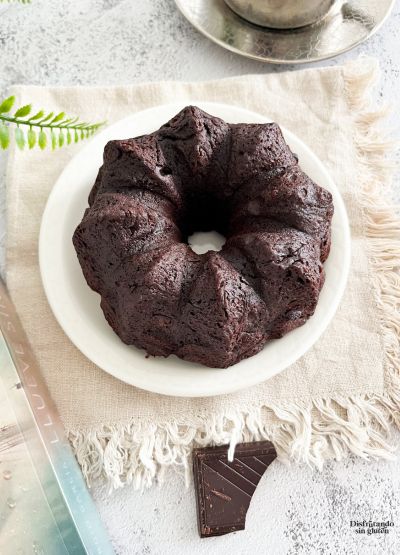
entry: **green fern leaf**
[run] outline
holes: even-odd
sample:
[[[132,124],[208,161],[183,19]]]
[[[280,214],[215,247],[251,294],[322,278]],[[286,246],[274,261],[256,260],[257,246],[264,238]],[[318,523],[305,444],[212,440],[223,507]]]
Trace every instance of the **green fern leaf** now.
[[[66,114],[63,112],[62,112],[58,114],[50,121],[50,125],[54,125],[53,124],[58,122],[64,119]]]
[[[51,112],[38,123],[43,124],[44,124],[44,123],[49,121],[54,116],[54,112]]]
[[[36,143],[36,133],[31,127],[28,131],[27,136],[29,149],[35,148],[34,147]]]
[[[44,130],[42,128],[39,133],[38,143],[40,148],[43,150],[46,148],[47,142],[47,136]]]
[[[17,146],[22,150],[24,149],[25,143],[25,136],[23,132],[20,127],[17,127],[15,130],[15,138]]]
[[[33,116],[28,120],[30,121],[34,121],[44,117],[45,112],[42,110],[41,110],[38,112]]]
[[[58,141],[59,147],[61,147],[63,146],[65,141],[65,137],[63,132],[60,128],[59,136],[59,140]]]
[[[7,98],[0,104],[0,114],[9,112],[13,106],[15,101],[15,97],[13,96],[11,96]]]
[[[30,104],[28,105],[23,106],[16,111],[14,115],[14,117],[18,118],[21,117],[25,117],[30,114],[32,107]]]
[[[77,117],[72,118],[70,122],[69,120],[67,127],[70,127],[77,123],[79,119],[78,115]]]
[[[55,150],[57,146],[57,136],[54,130],[52,128],[51,130],[51,145],[53,150]]]
[[[44,110],[40,110],[29,117],[32,111],[32,104],[27,104],[17,109],[14,114],[10,114],[12,108],[15,102],[14,96],[11,96],[0,102],[0,147],[5,148],[9,147],[10,137],[10,125],[16,125],[14,134],[17,146],[22,149],[27,145],[31,149],[38,144],[41,149],[45,148],[49,142],[54,150],[57,146],[62,146],[83,140],[91,137],[105,122],[91,123],[84,121],[80,121],[78,116],[70,117],[64,112],[55,113],[51,112],[47,114]]]
[[[6,149],[9,145],[10,142],[9,127],[4,124],[5,123],[0,123],[0,145],[2,149]]]

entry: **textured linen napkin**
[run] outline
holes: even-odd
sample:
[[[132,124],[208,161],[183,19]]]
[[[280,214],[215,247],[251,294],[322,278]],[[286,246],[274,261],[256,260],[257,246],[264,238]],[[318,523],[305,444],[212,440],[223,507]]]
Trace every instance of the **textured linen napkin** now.
[[[201,399],[175,398],[148,393],[120,382],[98,368],[83,356],[67,338],[53,317],[42,288],[38,265],[38,237],[41,218],[48,195],[63,168],[81,146],[75,145],[55,152],[35,150],[20,152],[13,148],[10,153],[8,171],[8,242],[7,283],[87,480],[106,475],[114,487],[132,482],[137,488],[148,485],[170,465],[178,465],[188,470],[192,444],[231,443],[231,449],[240,440],[272,439],[281,457],[320,465],[328,457],[340,458],[350,451],[361,456],[390,456],[392,449],[389,436],[390,421],[400,421],[399,303],[400,299],[398,266],[400,247],[400,227],[382,193],[390,184],[391,170],[386,159],[390,144],[380,136],[379,123],[384,111],[371,106],[369,94],[378,69],[374,60],[362,59],[343,66],[268,75],[254,75],[207,82],[183,83],[179,82],[147,83],[133,86],[98,88],[45,88],[21,86],[13,88],[20,106],[31,101],[35,106],[79,115],[86,120],[106,120],[110,123],[139,110],[177,100],[189,103],[193,100],[224,102],[244,107],[268,116],[295,133],[314,150],[330,171],[344,199],[351,224],[352,242],[352,266],[347,288],[336,316],[316,345],[296,363],[269,381],[235,394]]]

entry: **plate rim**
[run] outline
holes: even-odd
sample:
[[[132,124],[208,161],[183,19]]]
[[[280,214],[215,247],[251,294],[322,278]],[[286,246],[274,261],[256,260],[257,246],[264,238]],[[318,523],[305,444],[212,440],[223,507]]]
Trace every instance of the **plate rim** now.
[[[113,128],[139,115],[143,115],[156,109],[181,109],[183,105],[191,104],[210,107],[221,107],[246,113],[264,123],[272,120],[262,114],[234,105],[224,103],[190,100],[175,103],[167,103],[154,106],[131,114],[115,122],[97,135],[75,154],[65,167],[58,177],[48,197],[41,221],[38,246],[39,252],[39,265],[41,278],[46,297],[53,314],[62,330],[75,347],[90,361],[107,373],[124,382],[135,387],[154,393],[171,396],[184,397],[209,397],[232,393],[255,385],[268,380],[293,364],[308,352],[320,338],[332,320],[341,301],[345,290],[350,269],[351,251],[351,235],[347,211],[342,197],[332,177],[326,167],[313,151],[296,135],[284,127],[280,126],[286,137],[290,136],[300,143],[309,156],[320,165],[328,176],[334,189],[335,203],[335,211],[340,203],[342,218],[342,229],[345,233],[345,251],[343,255],[343,265],[339,283],[336,290],[335,301],[324,314],[323,323],[313,335],[314,339],[306,348],[300,349],[301,352],[288,357],[283,365],[279,365],[268,377],[257,374],[257,378],[250,380],[243,379],[239,384],[230,385],[227,377],[227,386],[214,388],[209,386],[197,387],[195,391],[183,390],[175,385],[169,386],[164,382],[160,388],[154,381],[149,385],[148,380],[135,379],[134,373],[127,375],[116,370],[107,368],[85,347],[84,342],[79,340],[71,333],[71,329],[65,324],[65,317],[53,295],[47,273],[45,244],[46,238],[46,222],[51,211],[53,199],[57,193],[57,185],[69,170],[78,156],[84,157],[85,152],[93,141],[98,141]],[[225,369],[211,369],[207,367],[202,367],[206,370],[214,370],[219,373],[227,372],[237,364]],[[163,357],[155,357],[151,360],[156,361]],[[116,333],[110,328],[111,334]]]
[[[184,0],[174,0],[179,11],[192,26],[205,37],[224,49],[241,56],[259,62],[280,65],[299,65],[318,62],[331,59],[341,55],[355,48],[374,35],[386,21],[390,15],[395,4],[395,0],[389,0],[389,4],[386,12],[382,18],[373,28],[369,33],[350,45],[334,52],[319,56],[299,59],[292,59],[288,60],[283,58],[271,57],[254,54],[241,50],[218,38],[197,23],[191,15],[190,11],[185,8]],[[243,22],[242,25],[251,26],[262,29],[263,28],[247,21],[235,14],[236,17]]]

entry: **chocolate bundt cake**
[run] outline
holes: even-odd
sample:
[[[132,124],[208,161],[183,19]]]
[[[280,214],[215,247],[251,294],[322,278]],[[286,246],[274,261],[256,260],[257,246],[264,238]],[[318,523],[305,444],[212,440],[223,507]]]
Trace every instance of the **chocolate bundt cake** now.
[[[89,206],[74,234],[73,241],[84,275],[90,287],[101,295],[101,306],[108,322],[123,342],[145,349],[151,355],[173,355],[211,367],[227,367],[259,352],[269,339],[277,338],[303,324],[313,314],[324,279],[322,263],[328,256],[330,247],[330,230],[333,208],[331,194],[313,182],[299,167],[297,157],[290,151],[277,124],[229,124],[193,106],[184,109],[156,132],[132,139],[111,141],[105,146],[104,161],[89,197]],[[199,255],[192,250],[187,240],[193,232],[216,230],[227,238],[222,250]]]

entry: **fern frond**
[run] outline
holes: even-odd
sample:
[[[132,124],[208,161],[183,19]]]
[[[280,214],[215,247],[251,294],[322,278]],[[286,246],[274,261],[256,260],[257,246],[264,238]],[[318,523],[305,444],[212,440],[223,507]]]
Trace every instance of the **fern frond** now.
[[[13,136],[18,147],[23,150],[26,145],[31,149],[38,145],[42,150],[50,143],[53,149],[61,147],[65,144],[71,144],[73,139],[78,142],[92,136],[105,122],[92,123],[84,121],[80,121],[78,116],[70,117],[64,112],[57,113],[51,112],[47,113],[42,109],[31,115],[33,105],[29,104],[19,107],[13,114],[12,111],[15,101],[15,96],[11,96],[0,102],[0,147],[6,149],[10,143],[10,126],[15,125],[15,130]]]
[[[27,4],[31,3],[31,0],[0,0],[0,3],[16,3]]]

